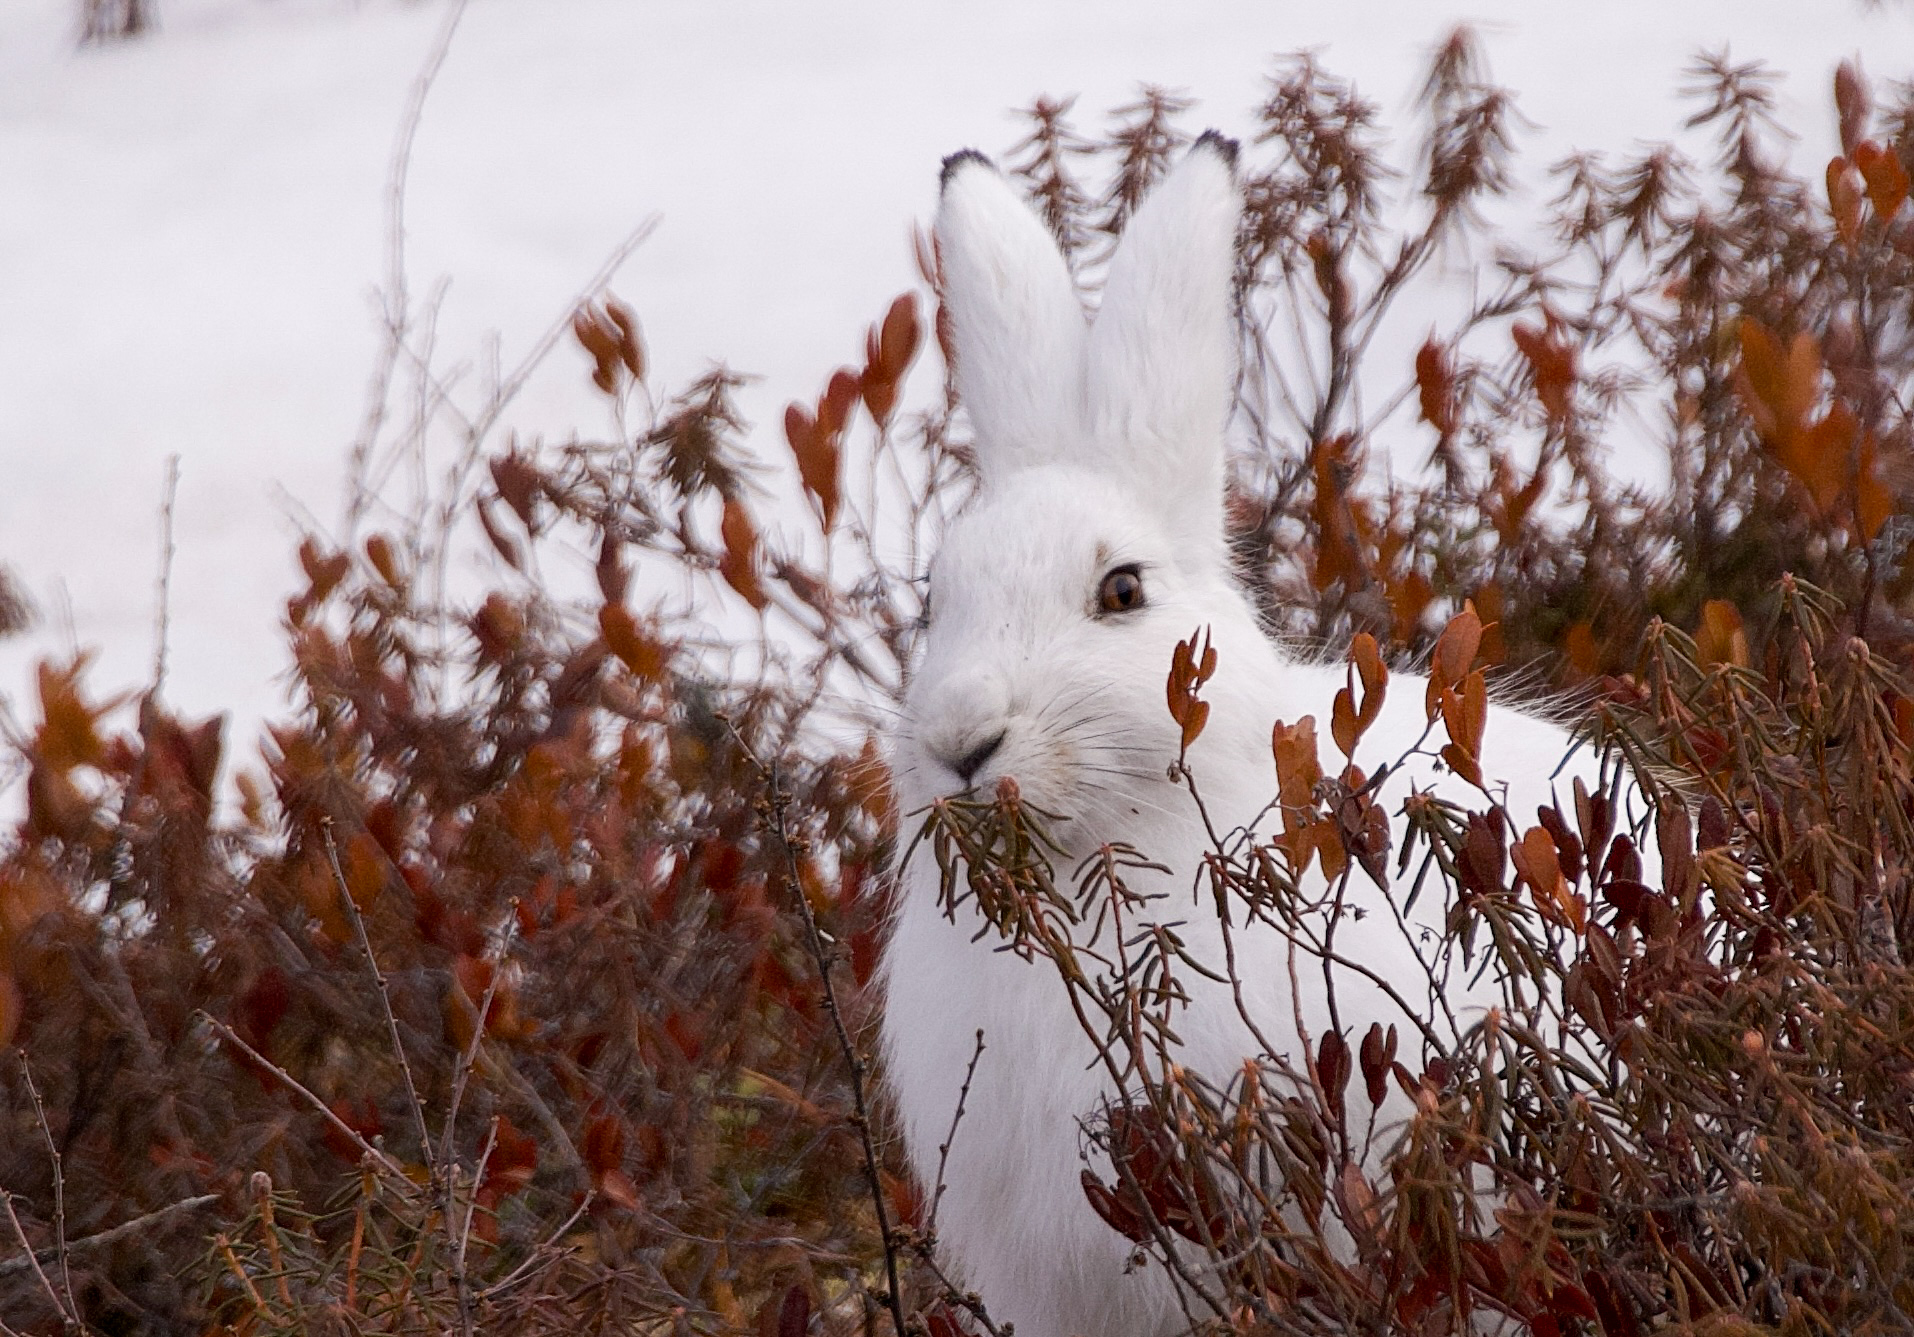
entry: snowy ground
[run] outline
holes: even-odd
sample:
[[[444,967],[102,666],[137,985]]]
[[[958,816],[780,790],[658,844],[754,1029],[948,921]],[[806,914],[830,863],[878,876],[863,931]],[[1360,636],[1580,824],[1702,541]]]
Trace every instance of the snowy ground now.
[[[1003,150],[1020,134],[1009,112],[1039,93],[1078,94],[1091,122],[1145,80],[1186,89],[1224,130],[1244,127],[1275,53],[1311,46],[1400,122],[1429,46],[1460,18],[1480,23],[1498,79],[1517,90],[1535,129],[1523,149],[1535,172],[1571,147],[1621,151],[1675,129],[1681,72],[1698,49],[1723,47],[1790,72],[1785,120],[1807,131],[1802,162],[1825,161],[1833,141],[1827,81],[1837,60],[1859,53],[1877,77],[1904,77],[1914,65],[1914,7],[1829,0],[1612,0],[1608,3],[1232,0],[1128,0],[794,3],[772,0],[472,0],[421,124],[409,198],[409,267],[415,292],[449,279],[437,340],[450,359],[480,358],[494,332],[507,365],[540,335],[621,236],[654,214],[660,225],[613,283],[641,314],[664,386],[680,383],[716,359],[759,376],[743,406],[765,425],[859,349],[863,326],[914,281],[907,232],[931,210],[939,157],[961,145]],[[0,2],[0,554],[48,614],[38,634],[0,646],[0,690],[21,717],[32,659],[71,643],[100,648],[100,686],[136,685],[151,665],[159,499],[167,457],[181,457],[168,698],[190,713],[232,709],[246,734],[281,702],[279,608],[296,581],[291,553],[301,507],[324,526],[337,520],[344,449],[357,430],[378,339],[370,293],[383,274],[382,189],[395,127],[446,0],[158,0],[163,29],[131,45],[76,51],[73,0]],[[511,424],[528,431],[595,424],[581,359],[563,349],[519,402]]]

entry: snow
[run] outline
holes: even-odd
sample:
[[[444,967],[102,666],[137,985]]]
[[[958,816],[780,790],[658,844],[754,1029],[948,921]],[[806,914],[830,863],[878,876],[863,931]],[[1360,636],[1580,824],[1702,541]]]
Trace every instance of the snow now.
[[[1190,0],[1171,8],[1145,0],[794,3],[774,0],[471,0],[419,127],[408,198],[407,266],[415,296],[448,279],[436,340],[446,359],[482,366],[492,337],[508,366],[545,330],[622,236],[653,215],[659,226],[612,283],[643,319],[661,386],[676,386],[717,360],[758,376],[741,399],[769,452],[784,402],[816,393],[832,367],[857,355],[864,326],[915,281],[908,229],[930,213],[939,158],[965,144],[1002,152],[1022,133],[1010,111],[1040,93],[1079,93],[1082,122],[1093,125],[1147,80],[1200,98],[1202,121],[1243,130],[1276,54],[1310,46],[1402,126],[1427,51],[1459,19],[1480,25],[1497,79],[1516,90],[1534,128],[1522,145],[1530,182],[1571,147],[1622,152],[1677,128],[1682,70],[1705,47],[1788,71],[1782,117],[1805,132],[1799,161],[1818,164],[1833,150],[1828,81],[1837,60],[1861,53],[1876,79],[1908,74],[1914,9],[1780,0],[1618,0],[1608,5]],[[98,648],[101,689],[140,684],[152,664],[159,506],[166,459],[181,457],[167,696],[188,714],[232,710],[245,737],[283,704],[280,607],[299,582],[291,554],[302,513],[324,527],[338,521],[345,450],[358,429],[379,338],[372,295],[384,272],[384,177],[406,96],[446,12],[442,0],[158,0],[161,29],[138,42],[77,50],[72,0],[5,0],[0,28],[0,555],[49,615],[35,634],[0,645],[0,694],[29,719],[30,662],[73,643]],[[579,355],[563,348],[527,388],[504,425],[528,434],[602,422]]]

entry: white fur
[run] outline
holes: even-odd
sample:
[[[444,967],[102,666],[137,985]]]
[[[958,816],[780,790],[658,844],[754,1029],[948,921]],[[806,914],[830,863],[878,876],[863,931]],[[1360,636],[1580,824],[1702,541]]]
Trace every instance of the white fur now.
[[[1061,815],[1059,879],[1105,842],[1125,841],[1174,871],[1149,883],[1198,956],[1221,968],[1221,934],[1194,877],[1209,844],[1188,791],[1166,775],[1178,747],[1163,688],[1176,642],[1207,626],[1219,656],[1207,729],[1189,756],[1208,810],[1221,831],[1254,825],[1275,794],[1271,725],[1316,716],[1325,768],[1335,769],[1327,721],[1343,669],[1288,661],[1269,640],[1227,564],[1223,514],[1224,431],[1234,385],[1230,247],[1241,202],[1226,149],[1207,141],[1188,154],[1138,211],[1112,264],[1103,307],[1090,326],[1049,235],[1007,182],[981,158],[954,162],[936,226],[953,329],[959,394],[976,430],[981,489],[949,530],[931,571],[932,617],[891,761],[906,814],[965,787],[950,763],[1001,731],[1005,739],[972,782],[981,795],[1014,775],[1027,802]],[[901,903],[886,951],[883,1052],[912,1165],[929,1187],[979,1028],[987,1043],[947,1165],[937,1231],[950,1264],[1021,1337],[1163,1337],[1187,1325],[1161,1267],[1126,1268],[1132,1246],[1095,1214],[1081,1191],[1082,1125],[1113,1092],[1052,965],[1003,952],[966,905],[953,924],[939,910],[939,870],[921,846],[901,871]],[[1508,781],[1507,809],[1519,825],[1595,767],[1588,753],[1551,780],[1570,740],[1558,726],[1496,706],[1486,727],[1485,772]],[[1251,1013],[1278,1048],[1296,1044],[1295,1003],[1313,1039],[1329,1024],[1318,962],[1300,961],[1304,998],[1291,1000],[1289,945],[1268,929],[1238,932],[1239,969]],[[1185,1064],[1224,1084],[1256,1048],[1227,991],[1182,972],[1193,999],[1177,1020]],[[1368,917],[1343,923],[1337,945],[1404,991],[1417,1009],[1432,991],[1385,900],[1359,875],[1350,883]],[[1358,758],[1393,761],[1424,733],[1423,678],[1398,675]],[[1372,1020],[1402,1022],[1403,1058],[1417,1067],[1416,1034],[1381,992],[1353,980],[1337,984],[1342,1023],[1353,1047]],[[1482,807],[1482,798],[1423,755],[1390,779],[1383,796],[1393,818],[1412,785]],[[1098,617],[1097,592],[1104,573],[1128,562],[1142,565],[1146,607]],[[1439,928],[1445,905],[1432,877],[1413,918]],[[1351,1110],[1366,1109],[1359,1079],[1351,1088]],[[1456,986],[1446,1002],[1461,1011],[1471,1003]]]

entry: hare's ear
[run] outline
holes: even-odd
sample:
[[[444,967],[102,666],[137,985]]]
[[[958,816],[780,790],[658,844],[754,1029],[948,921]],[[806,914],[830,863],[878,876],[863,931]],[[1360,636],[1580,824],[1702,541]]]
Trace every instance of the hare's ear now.
[[[1088,370],[1088,417],[1091,438],[1115,466],[1136,479],[1140,491],[1176,507],[1178,524],[1194,524],[1221,535],[1225,430],[1234,397],[1237,343],[1232,306],[1234,242],[1243,202],[1234,174],[1237,144],[1213,131],[1205,134],[1136,210],[1111,261],[1102,304],[1091,331]]]
[[[979,466],[987,478],[1066,457],[1081,439],[1086,319],[1072,277],[1049,231],[1001,173],[983,155],[967,150],[944,161],[941,202],[935,223],[958,395],[975,429]]]

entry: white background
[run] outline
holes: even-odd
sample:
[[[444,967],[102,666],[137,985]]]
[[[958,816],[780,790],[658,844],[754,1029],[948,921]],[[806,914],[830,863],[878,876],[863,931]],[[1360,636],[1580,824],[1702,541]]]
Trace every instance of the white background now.
[[[1038,94],[1080,94],[1079,119],[1092,129],[1143,80],[1173,86],[1201,100],[1193,123],[1244,131],[1277,54],[1309,46],[1402,127],[1427,53],[1457,20],[1479,23],[1495,77],[1519,93],[1530,209],[1544,192],[1541,169],[1573,147],[1620,153],[1679,132],[1683,70],[1704,47],[1787,71],[1782,116],[1802,132],[1797,164],[1816,175],[1834,145],[1828,82],[1837,60],[1858,54],[1877,81],[1914,73],[1914,7],[1821,0],[1612,0],[1604,4],[1255,0],[905,3],[901,0],[472,0],[421,123],[409,197],[408,264],[415,293],[448,279],[438,343],[447,361],[479,359],[494,334],[507,365],[539,336],[622,236],[654,214],[659,227],[612,284],[640,313],[662,386],[676,386],[717,360],[757,376],[742,401],[768,451],[785,401],[816,394],[831,367],[858,356],[864,326],[916,280],[907,237],[932,207],[939,158],[966,144],[1001,153],[1023,134],[1011,112]],[[292,557],[301,508],[322,526],[337,523],[345,448],[357,429],[378,344],[372,294],[383,273],[383,178],[407,93],[445,13],[443,0],[158,0],[161,29],[134,43],[78,50],[71,0],[0,0],[0,562],[20,576],[44,614],[36,633],[0,646],[0,693],[28,720],[30,662],[74,643],[99,649],[100,690],[139,685],[151,664],[159,502],[166,458],[181,457],[168,699],[186,712],[234,711],[245,765],[258,720],[283,708],[281,606],[299,583]],[[562,347],[509,421],[527,433],[602,425],[581,354]]]

